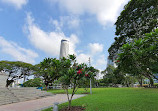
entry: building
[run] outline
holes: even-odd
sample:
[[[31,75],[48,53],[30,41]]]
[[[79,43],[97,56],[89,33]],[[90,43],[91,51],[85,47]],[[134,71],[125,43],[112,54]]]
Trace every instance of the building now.
[[[110,65],[115,67],[116,69],[117,66],[115,62],[113,61],[115,60],[111,60],[108,55],[107,62],[107,67]]]
[[[67,58],[69,54],[69,41],[64,39],[61,40],[60,53],[60,58],[64,58],[63,57]]]

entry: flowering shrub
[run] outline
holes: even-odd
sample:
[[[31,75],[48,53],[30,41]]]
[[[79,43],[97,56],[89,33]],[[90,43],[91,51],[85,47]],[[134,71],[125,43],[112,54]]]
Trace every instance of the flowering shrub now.
[[[79,69],[79,71],[77,71],[77,74],[82,74],[83,69]]]
[[[121,61],[119,60],[117,60],[117,63]]]
[[[64,58],[61,59],[61,68],[60,73],[61,73],[64,75],[60,77],[59,80],[61,83],[64,90],[66,91],[68,100],[69,102],[69,107],[70,109],[71,101],[73,96],[76,92],[78,88],[78,87],[82,85],[83,86],[84,81],[90,80],[88,79],[93,77],[96,70],[91,70],[95,68],[89,67],[85,64],[80,64],[76,63],[76,57],[74,55],[70,55],[68,59]],[[72,89],[72,93],[70,97],[68,91],[69,89],[69,87],[70,85]]]
[[[85,77],[88,77],[90,75],[86,74],[85,73]]]

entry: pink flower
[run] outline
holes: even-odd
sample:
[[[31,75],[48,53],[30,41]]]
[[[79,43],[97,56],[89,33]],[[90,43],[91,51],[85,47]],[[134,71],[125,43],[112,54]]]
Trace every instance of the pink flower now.
[[[81,68],[78,72],[77,70],[77,74],[82,74],[82,70]]]
[[[120,60],[117,60],[117,62],[120,62]]]
[[[88,77],[88,74],[85,74],[85,77]]]

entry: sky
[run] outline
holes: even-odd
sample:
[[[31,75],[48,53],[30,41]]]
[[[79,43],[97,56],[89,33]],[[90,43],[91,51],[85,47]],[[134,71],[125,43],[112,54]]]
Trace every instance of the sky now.
[[[21,61],[33,64],[37,64],[41,62],[44,58],[48,57],[55,58],[59,58],[60,44],[62,39],[67,39],[69,42],[69,53],[77,55],[77,61],[80,63],[88,63],[89,56],[91,59],[91,65],[100,70],[105,70],[107,63],[108,49],[114,41],[115,33],[115,26],[114,24],[123,9],[124,5],[128,3],[129,0],[0,0],[0,60]]]

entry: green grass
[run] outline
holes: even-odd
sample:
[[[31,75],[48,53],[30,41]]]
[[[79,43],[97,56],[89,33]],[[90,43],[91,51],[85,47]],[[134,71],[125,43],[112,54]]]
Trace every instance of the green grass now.
[[[75,106],[84,106],[86,107],[86,111],[158,111],[158,89],[146,88],[93,88],[92,92],[94,93],[92,95],[88,95],[72,101],[72,105]],[[49,92],[56,93],[62,93],[65,91],[61,90],[49,90]],[[68,105],[68,103],[64,103],[64,104],[59,105],[59,109]],[[84,92],[84,90],[83,89],[79,89],[77,93],[80,94]],[[45,110],[43,111],[52,111],[49,109]]]

